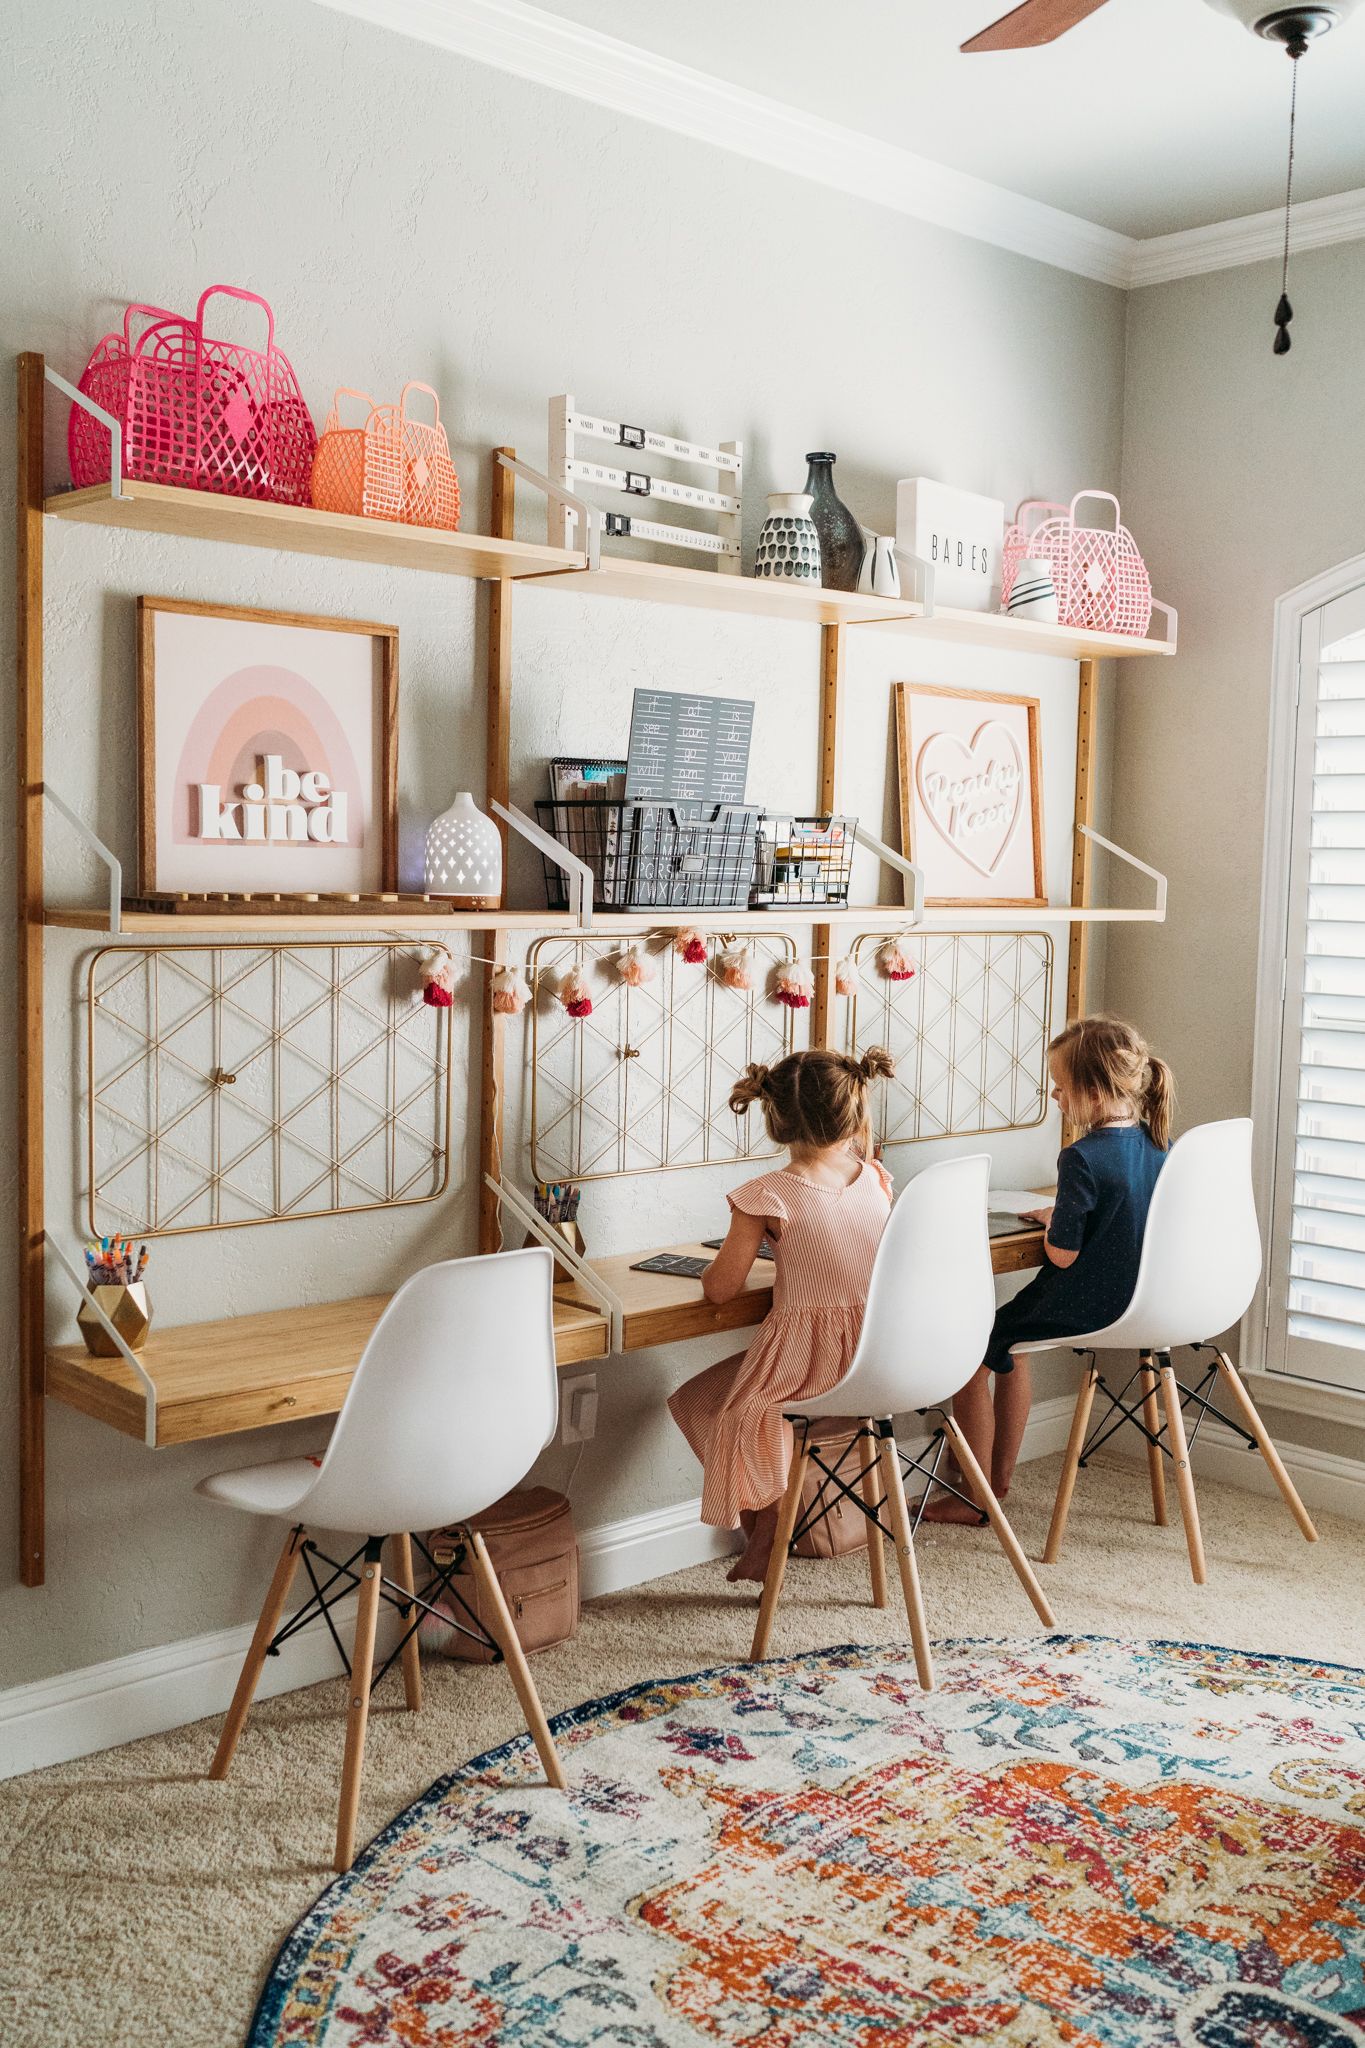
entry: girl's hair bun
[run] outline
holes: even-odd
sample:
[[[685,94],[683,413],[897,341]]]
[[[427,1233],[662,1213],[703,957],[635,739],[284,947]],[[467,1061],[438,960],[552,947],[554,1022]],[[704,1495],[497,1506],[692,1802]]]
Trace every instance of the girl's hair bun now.
[[[870,1082],[877,1079],[888,1079],[894,1077],[895,1069],[894,1062],[889,1052],[883,1047],[875,1046],[867,1049],[857,1066],[865,1081]]]
[[[750,1063],[733,1086],[729,1098],[729,1109],[735,1114],[743,1114],[754,1101],[760,1099],[769,1092],[771,1069],[762,1063]]]

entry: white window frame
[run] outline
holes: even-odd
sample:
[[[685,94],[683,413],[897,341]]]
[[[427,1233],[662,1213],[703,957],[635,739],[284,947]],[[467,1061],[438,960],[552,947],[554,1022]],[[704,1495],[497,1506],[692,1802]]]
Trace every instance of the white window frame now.
[[[1257,1293],[1239,1329],[1239,1361],[1244,1372],[1260,1380],[1259,1397],[1278,1408],[1356,1423],[1365,1418],[1365,1392],[1332,1387],[1268,1368],[1267,1336],[1270,1313],[1270,1244],[1274,1210],[1276,1152],[1286,1022],[1285,977],[1291,906],[1289,900],[1295,788],[1293,775],[1300,688],[1300,662],[1304,623],[1313,613],[1365,586],[1365,554],[1360,554],[1286,593],[1276,602],[1266,762],[1266,792],[1252,1086],[1253,1166],[1257,1203],[1267,1255]]]

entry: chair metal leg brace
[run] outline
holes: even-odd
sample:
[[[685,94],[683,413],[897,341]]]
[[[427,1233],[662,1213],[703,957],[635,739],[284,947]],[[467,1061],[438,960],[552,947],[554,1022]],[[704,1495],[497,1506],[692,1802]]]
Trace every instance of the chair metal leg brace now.
[[[1150,1396],[1145,1386],[1134,1403],[1127,1402],[1135,1381],[1145,1378],[1151,1367],[1140,1364],[1117,1394],[1097,1372],[1095,1387],[1105,1395],[1110,1405],[1085,1442],[1077,1462],[1081,1467],[1126,1424],[1131,1424],[1152,1448],[1172,1457],[1165,1423],[1154,1429],[1150,1425]],[[1246,1449],[1258,1449],[1257,1439],[1206,1397],[1206,1390],[1217,1381],[1220,1369],[1216,1363],[1208,1368],[1196,1388],[1176,1381],[1182,1410],[1193,1404],[1200,1410],[1186,1440],[1192,1448],[1206,1415],[1212,1415],[1243,1440]]]
[[[416,1633],[424,1613],[470,1638],[492,1653],[493,1661],[502,1661],[503,1653],[495,1638],[487,1632],[452,1581],[465,1562],[465,1546],[458,1547],[448,1566],[438,1566],[420,1537],[412,1538],[431,1574],[418,1593],[380,1572],[376,1600],[399,1610],[408,1624],[384,1663],[371,1676],[371,1690],[387,1674]],[[274,1632],[263,1654],[278,1655],[282,1645],[321,1615],[331,1634],[347,1676],[353,1667],[332,1618],[332,1609],[363,1581],[355,1565],[367,1555],[368,1546],[362,1543],[345,1562],[333,1560],[308,1538],[298,1548],[314,1591],[292,1617]],[[466,1626],[433,1603],[447,1597],[458,1606],[473,1626]],[[332,1574],[321,1584],[312,1561],[316,1557]],[[346,1581],[337,1592],[331,1591],[342,1578]]]

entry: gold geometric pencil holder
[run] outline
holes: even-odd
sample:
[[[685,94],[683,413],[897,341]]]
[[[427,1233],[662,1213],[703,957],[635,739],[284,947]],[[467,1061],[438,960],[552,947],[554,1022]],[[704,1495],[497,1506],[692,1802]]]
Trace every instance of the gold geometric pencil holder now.
[[[76,1318],[88,1352],[94,1357],[115,1357],[120,1355],[117,1347],[90,1305],[91,1301],[98,1304],[130,1349],[135,1352],[143,1349],[149,1333],[151,1314],[144,1283],[139,1281],[127,1285],[103,1284],[89,1288]]]
[[[543,1219],[550,1231],[560,1236],[571,1249],[581,1257],[585,1256],[586,1246],[580,1227],[576,1221],[551,1221]],[[573,1268],[556,1256],[554,1271],[554,1280],[556,1284],[573,1281],[576,1277]],[[524,1241],[524,1248],[529,1248],[544,1242],[532,1233],[528,1233]]]

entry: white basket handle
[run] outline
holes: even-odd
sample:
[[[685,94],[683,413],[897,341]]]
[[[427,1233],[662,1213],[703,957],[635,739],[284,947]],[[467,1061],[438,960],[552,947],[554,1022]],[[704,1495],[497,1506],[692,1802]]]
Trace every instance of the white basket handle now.
[[[398,414],[400,423],[405,423],[407,418],[407,401],[408,393],[414,390],[427,393],[432,398],[435,416],[433,425],[439,430],[441,423],[439,399],[435,390],[427,384],[416,380],[411,380],[403,386],[399,401]]]
[[[1112,493],[1096,490],[1084,490],[1076,494],[1071,502],[1069,513],[1073,526],[1083,524],[1076,519],[1076,508],[1085,499],[1105,502],[1113,507],[1114,517],[1114,530],[1117,535],[1122,529],[1121,510],[1117,499]],[[1092,528],[1088,530],[1103,530]]]

